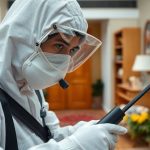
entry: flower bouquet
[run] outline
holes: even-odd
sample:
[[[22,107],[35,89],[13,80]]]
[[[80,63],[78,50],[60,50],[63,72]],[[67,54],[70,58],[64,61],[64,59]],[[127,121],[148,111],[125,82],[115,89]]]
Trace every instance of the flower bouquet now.
[[[150,144],[150,112],[147,108],[145,109],[140,109],[142,110],[138,109],[141,111],[134,111],[127,113],[125,117],[124,118],[124,122],[126,123],[128,130],[128,132],[132,139],[136,139],[137,138],[144,141],[149,144]]]

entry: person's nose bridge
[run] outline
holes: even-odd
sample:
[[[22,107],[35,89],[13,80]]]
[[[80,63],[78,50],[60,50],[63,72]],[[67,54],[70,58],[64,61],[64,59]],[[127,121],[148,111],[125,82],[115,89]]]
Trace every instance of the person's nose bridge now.
[[[70,55],[70,51],[71,47],[68,47],[65,52],[64,54],[69,55]]]

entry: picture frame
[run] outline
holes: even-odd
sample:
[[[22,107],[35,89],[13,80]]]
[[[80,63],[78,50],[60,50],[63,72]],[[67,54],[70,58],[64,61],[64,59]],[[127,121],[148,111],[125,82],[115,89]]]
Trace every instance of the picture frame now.
[[[150,54],[150,21],[149,19],[146,23],[144,30],[144,54]]]

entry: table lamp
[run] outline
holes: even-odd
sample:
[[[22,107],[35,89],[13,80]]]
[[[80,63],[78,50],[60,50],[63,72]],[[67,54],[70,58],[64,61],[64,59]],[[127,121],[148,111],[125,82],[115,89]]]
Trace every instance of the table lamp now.
[[[141,55],[137,55],[134,62],[132,69],[134,71],[142,72],[141,73],[141,79],[143,87],[144,87],[150,83],[150,74],[147,72],[150,72],[150,55],[146,55],[142,54]]]

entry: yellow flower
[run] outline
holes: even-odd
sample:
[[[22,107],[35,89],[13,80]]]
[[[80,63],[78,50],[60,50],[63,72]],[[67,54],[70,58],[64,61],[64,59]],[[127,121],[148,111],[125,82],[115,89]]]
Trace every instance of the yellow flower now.
[[[138,122],[138,121],[140,117],[140,115],[134,113],[130,115],[131,120],[134,122]]]
[[[147,120],[148,118],[149,120],[149,116],[147,112],[143,112],[143,114],[142,112],[138,120],[138,123],[141,124]]]

